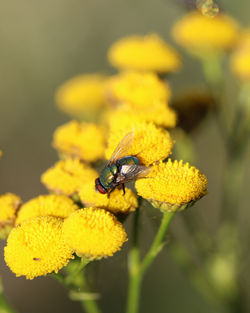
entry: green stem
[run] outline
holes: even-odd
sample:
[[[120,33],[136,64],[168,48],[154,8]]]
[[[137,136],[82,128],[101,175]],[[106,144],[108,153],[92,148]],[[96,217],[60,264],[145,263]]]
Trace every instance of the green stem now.
[[[16,311],[11,307],[3,293],[3,290],[1,282],[0,283],[0,313],[16,313]]]
[[[162,249],[164,245],[163,242],[169,225],[175,213],[171,213],[165,212],[163,215],[162,221],[154,240],[148,252],[140,264],[139,258],[138,241],[138,232],[139,210],[137,214],[134,219],[134,223],[133,232],[134,232],[133,243],[129,257],[129,276],[130,280],[129,285],[127,307],[127,313],[138,313],[139,309],[139,304],[141,288],[141,284],[145,273],[148,268],[152,263],[158,254]]]
[[[143,275],[148,268],[162,249],[164,245],[164,241],[166,233],[174,215],[174,212],[165,212],[162,219],[161,224],[156,235],[152,245],[148,252],[141,263],[140,274]]]

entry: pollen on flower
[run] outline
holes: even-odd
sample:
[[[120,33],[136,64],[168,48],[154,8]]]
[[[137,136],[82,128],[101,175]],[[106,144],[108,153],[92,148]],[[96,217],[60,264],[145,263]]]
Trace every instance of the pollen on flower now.
[[[194,50],[198,52],[218,52],[227,50],[233,47],[236,42],[238,35],[238,30],[239,28],[236,22],[230,17],[224,14],[220,14],[213,18],[202,15],[199,11],[193,11],[182,18],[175,24],[172,30],[172,34],[175,40],[180,44],[189,49]]]
[[[88,165],[81,162],[77,159],[68,158],[64,160],[59,161],[52,167],[42,174],[41,179],[42,183],[50,190],[56,193],[63,194],[71,196],[77,192],[82,184],[88,181],[93,181],[97,176],[98,178],[98,173],[92,168]]]
[[[126,232],[122,225],[113,214],[103,209],[93,208],[89,208],[81,209],[74,213],[64,221],[63,230],[63,234],[66,242],[77,254],[87,258],[98,259],[104,257],[111,256],[120,249],[124,242],[127,241],[127,237]]]
[[[12,272],[16,274],[16,276],[26,276],[27,279],[32,279],[35,277],[45,275],[52,272],[57,272],[68,263],[69,259],[73,258],[72,253],[72,249],[67,245],[65,243],[62,236],[62,231],[63,219],[50,216],[38,217],[27,220],[17,227],[12,229],[7,241],[7,245],[4,250],[5,254],[5,260]]]
[[[106,194],[100,194],[95,191],[95,187],[94,180],[87,183],[83,184],[80,190],[79,194],[81,201],[85,207],[96,207],[108,210],[115,214],[120,213],[127,214],[136,209],[138,205],[137,198],[130,188],[125,188],[125,196],[122,190],[117,188],[111,193],[109,199]]]
[[[107,80],[107,93],[108,97],[112,102],[116,103],[127,102],[131,107],[139,110],[154,106],[155,103],[162,102],[168,103],[171,94],[169,86],[158,78],[158,77],[155,73],[147,72],[126,71],[114,76]]]
[[[149,178],[144,180],[137,180],[135,186],[139,195],[149,200],[155,206],[168,211],[173,211],[181,209],[182,205],[190,204],[192,202],[202,197],[206,194],[207,178],[197,169],[191,166],[187,163],[184,164],[182,161],[173,161],[169,159],[166,163],[161,162],[152,166],[150,173],[148,175]]]
[[[105,144],[103,131],[100,127],[93,123],[79,122],[73,120],[57,128],[54,133],[53,140],[53,146],[60,152],[65,155],[69,157],[75,157],[87,162],[92,162],[103,157],[104,149],[104,144]]]
[[[13,222],[13,221],[16,217],[16,213],[17,211],[20,207],[22,202],[20,197],[14,194],[10,193],[5,193],[7,194],[0,195],[0,223],[9,222]]]
[[[56,93],[56,102],[59,108],[66,113],[73,116],[90,116],[90,117],[103,107],[105,107],[105,97],[104,93],[105,77],[101,75],[95,74],[87,74],[83,75],[80,75],[69,80],[59,87]]]
[[[176,71],[180,66],[180,59],[177,53],[166,43],[156,34],[152,34],[144,36],[136,36],[136,35],[123,38],[115,42],[110,48],[108,53],[108,57],[111,64],[116,67],[124,69],[140,70],[145,71],[152,71],[164,73],[169,72]]]
[[[56,195],[53,194],[49,195],[42,195],[32,199],[22,205],[18,213],[16,221],[16,225],[17,225],[28,219],[35,217],[42,216],[49,216],[58,217],[63,219],[68,217],[72,213],[78,209],[78,205],[74,204],[73,200],[63,195]]]
[[[7,194],[0,195],[0,239],[6,239],[10,231],[13,227],[15,222],[17,212],[20,207],[22,202],[20,197],[14,194],[10,193],[5,193]]]
[[[106,158],[109,159],[119,143],[131,130],[134,134],[132,145],[126,153],[126,155],[135,155],[140,159],[141,163],[147,166],[157,161],[165,159],[171,152],[173,144],[173,142],[168,131],[156,127],[153,123],[139,122],[131,124],[130,120],[125,119],[121,119],[119,125],[111,125],[110,136],[109,135],[108,146],[106,152]]]
[[[170,108],[163,103],[157,103],[152,107],[145,108],[142,110],[133,109],[128,106],[126,102],[119,108],[114,111],[110,112],[109,116],[107,116],[108,123],[111,129],[120,128],[120,122],[126,120],[130,125],[139,122],[151,122],[158,126],[168,128],[172,128],[176,126],[177,120],[177,116],[174,110]]]

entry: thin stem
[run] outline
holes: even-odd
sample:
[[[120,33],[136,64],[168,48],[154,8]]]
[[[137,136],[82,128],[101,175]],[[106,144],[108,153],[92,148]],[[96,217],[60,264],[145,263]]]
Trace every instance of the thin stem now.
[[[141,284],[145,273],[148,268],[152,263],[158,254],[162,249],[164,245],[163,242],[169,225],[175,213],[164,213],[160,226],[151,247],[141,263],[139,259],[138,240],[138,233],[139,211],[137,208],[137,213],[134,218],[133,233],[133,243],[129,257],[129,278],[130,278],[128,295],[127,308],[127,313],[138,313],[139,309],[139,304],[141,289]]]
[[[162,219],[161,224],[156,235],[152,245],[148,252],[144,258],[141,264],[140,270],[142,276],[148,268],[162,249],[164,245],[164,241],[166,233],[174,215],[174,212],[165,212]]]
[[[128,263],[129,277],[128,297],[127,306],[127,313],[135,313],[138,311],[139,303],[139,295],[138,293],[140,289],[140,285],[141,281],[139,275],[138,275],[140,263],[140,257],[138,244],[139,238],[139,225],[140,207],[138,207],[135,213],[133,222],[132,239],[132,246],[129,255]]]

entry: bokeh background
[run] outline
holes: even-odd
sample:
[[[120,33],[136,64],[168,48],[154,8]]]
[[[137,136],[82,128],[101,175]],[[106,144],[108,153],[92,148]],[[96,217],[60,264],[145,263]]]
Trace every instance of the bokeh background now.
[[[57,110],[54,101],[55,88],[68,79],[78,74],[95,72],[112,73],[116,72],[109,65],[106,58],[106,52],[111,43],[122,36],[132,34],[144,34],[155,32],[174,45],[183,57],[183,66],[179,73],[173,75],[170,81],[174,96],[180,94],[186,88],[204,85],[204,79],[198,62],[185,54],[180,47],[176,47],[170,37],[170,27],[186,10],[181,0],[105,0],[54,0],[34,1],[25,0],[21,1],[1,1],[0,6],[0,129],[0,147],[4,153],[0,163],[0,193],[9,191],[19,194],[24,201],[46,191],[40,182],[40,175],[57,160],[57,155],[51,146],[52,133],[57,126],[68,121],[68,117]],[[209,194],[190,210],[178,215],[171,226],[173,234],[169,236],[169,240],[185,240],[185,244],[192,246],[182,227],[182,218],[192,219],[199,216],[207,229],[213,235],[217,220],[217,210],[219,206],[221,183],[221,174],[225,160],[222,142],[216,125],[212,117],[208,117],[192,137],[197,154],[195,164],[209,179]],[[148,313],[153,311],[158,313],[173,312],[216,312],[189,283],[186,277],[170,256],[167,247],[146,275],[142,296],[141,312]],[[0,271],[7,296],[19,313],[38,312],[54,313],[59,312],[81,312],[80,304],[69,301],[66,291],[57,282],[50,278],[38,278],[32,281],[15,277],[6,266],[3,259],[3,250],[4,242],[0,242]],[[99,267],[96,289],[101,292],[101,305],[107,313],[120,312],[124,309],[127,283],[126,270],[126,255],[128,243],[124,249],[112,258],[102,261]],[[225,0],[216,2],[225,12],[233,16],[244,26],[250,26],[250,0]],[[158,220],[158,212],[148,209],[143,212],[142,225],[143,232],[142,245],[146,250],[156,228],[149,220]],[[247,185],[244,190],[241,210],[247,212]],[[250,171],[246,167],[246,176],[250,177]],[[130,218],[126,223],[127,230],[130,226]],[[249,218],[249,213],[243,213],[245,218]],[[230,85],[230,73],[227,78]]]

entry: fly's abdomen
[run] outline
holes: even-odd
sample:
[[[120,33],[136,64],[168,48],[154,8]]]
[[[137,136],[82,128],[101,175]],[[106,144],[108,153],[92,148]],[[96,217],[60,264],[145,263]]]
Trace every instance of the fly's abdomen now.
[[[117,160],[116,164],[120,166],[125,165],[139,165],[140,163],[138,158],[134,156],[126,156],[124,157],[123,157],[118,160]]]

